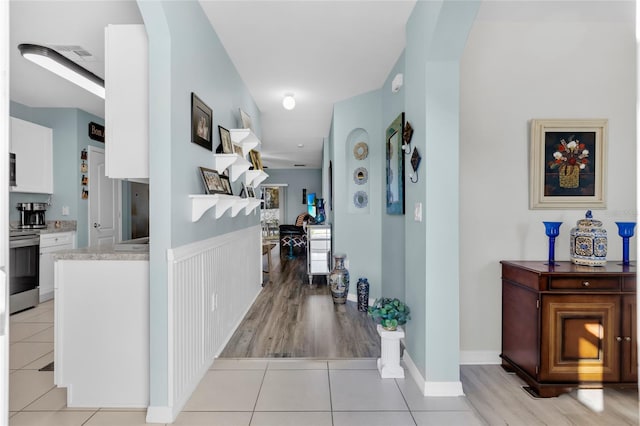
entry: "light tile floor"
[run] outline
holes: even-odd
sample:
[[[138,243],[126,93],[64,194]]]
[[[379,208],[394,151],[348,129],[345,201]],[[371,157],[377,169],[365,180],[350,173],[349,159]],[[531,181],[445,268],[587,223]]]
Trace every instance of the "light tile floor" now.
[[[285,426],[312,425],[324,426],[429,425],[484,425],[466,398],[425,398],[412,379],[380,379],[374,359],[340,360],[263,359],[216,359],[175,421],[175,425]],[[78,409],[66,407],[66,390],[53,385],[53,372],[37,371],[53,360],[53,301],[48,301],[33,309],[11,316],[10,335],[10,425],[47,425],[66,426],[87,425],[130,426],[145,425],[146,410],[123,410],[102,408]]]

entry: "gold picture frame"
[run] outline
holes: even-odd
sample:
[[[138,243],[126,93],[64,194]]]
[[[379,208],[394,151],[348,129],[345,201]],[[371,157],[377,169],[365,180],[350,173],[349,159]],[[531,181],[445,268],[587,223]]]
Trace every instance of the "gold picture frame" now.
[[[530,209],[572,209],[583,208],[602,209],[606,208],[606,171],[608,119],[531,119],[530,176]]]

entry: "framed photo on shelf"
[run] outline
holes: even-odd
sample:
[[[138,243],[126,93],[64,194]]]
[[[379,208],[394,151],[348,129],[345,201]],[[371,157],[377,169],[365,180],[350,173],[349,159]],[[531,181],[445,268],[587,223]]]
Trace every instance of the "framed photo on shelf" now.
[[[242,128],[246,129],[250,129],[253,133],[252,121],[251,118],[246,112],[241,109],[240,110],[240,116],[241,120]]]
[[[213,150],[212,143],[212,131],[211,133],[213,113],[212,109],[207,106],[193,91],[191,94],[191,105],[192,109],[191,116],[191,141],[211,151]]]
[[[218,127],[219,133],[220,138],[221,152],[225,154],[233,154],[234,152],[233,144],[231,138],[229,130],[219,125]]]
[[[263,166],[262,164],[260,151],[252,150],[250,152],[250,156],[251,162],[255,170],[263,170]]]
[[[605,191],[607,138],[608,120],[604,119],[532,119],[531,124],[530,182],[530,209],[606,208],[606,196]]]
[[[255,192],[253,186],[242,183],[242,189],[240,195],[243,198],[251,197],[255,197]]]
[[[233,148],[234,152],[243,158],[244,158],[243,150],[241,145],[235,144],[233,144]]]
[[[213,194],[226,193],[226,191],[221,178],[216,170],[200,167],[199,168],[204,185],[206,194]]]
[[[229,177],[225,175],[219,175],[220,178],[226,195],[233,195],[232,186],[231,186]]]

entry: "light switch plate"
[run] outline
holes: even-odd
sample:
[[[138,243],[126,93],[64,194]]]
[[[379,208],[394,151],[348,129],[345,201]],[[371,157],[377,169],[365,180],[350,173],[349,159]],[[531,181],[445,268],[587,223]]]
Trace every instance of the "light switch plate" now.
[[[422,204],[421,202],[417,202],[416,204],[415,202],[414,215],[414,220],[417,222],[422,222]]]
[[[68,216],[70,214],[70,210],[69,206],[63,206],[62,209],[62,215],[64,216]]]

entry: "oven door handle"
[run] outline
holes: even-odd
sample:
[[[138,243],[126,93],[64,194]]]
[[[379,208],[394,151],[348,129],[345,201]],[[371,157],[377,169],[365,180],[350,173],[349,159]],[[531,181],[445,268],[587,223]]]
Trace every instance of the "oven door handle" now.
[[[39,244],[39,238],[27,238],[29,239],[24,239],[10,240],[9,247],[10,249],[15,248],[27,247],[32,246],[38,246]]]

